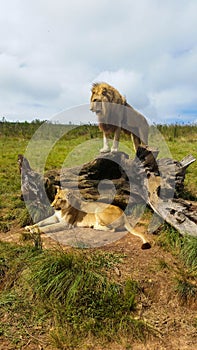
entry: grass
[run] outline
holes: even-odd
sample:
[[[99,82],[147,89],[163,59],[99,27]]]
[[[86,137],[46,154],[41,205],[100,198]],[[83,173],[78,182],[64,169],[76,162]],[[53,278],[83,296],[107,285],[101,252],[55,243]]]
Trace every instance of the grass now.
[[[176,279],[175,291],[176,291],[180,299],[182,305],[183,304],[191,304],[196,301],[197,295],[197,287],[195,283],[195,280],[191,280],[191,278],[189,278],[183,275]]]
[[[182,125],[184,126],[175,125],[169,126],[165,128],[165,126],[161,127],[161,132],[164,135],[169,147],[170,151],[175,159],[180,160],[187,155],[192,154],[197,160],[197,124],[193,125]],[[185,181],[185,187],[186,185],[185,192],[187,190],[197,197],[197,165],[195,161],[187,170],[187,175]],[[164,128],[166,129],[164,132]]]
[[[174,252],[179,251],[179,249],[182,253],[182,259],[184,259],[186,265],[188,266],[197,265],[197,261],[195,251],[196,253],[196,246],[197,242],[195,237],[189,236],[181,236],[176,229],[172,227],[168,224],[164,223],[162,228],[158,237],[158,244],[162,246],[167,249],[170,249],[170,247],[173,247]],[[191,251],[193,251],[193,254],[191,254]]]
[[[139,283],[131,279],[125,279],[117,282],[117,278],[113,277],[113,269],[124,261],[124,255],[109,253],[87,253],[82,250],[71,250],[70,254],[59,250],[42,250],[42,243],[39,237],[24,236],[21,245],[7,244],[0,242],[0,303],[1,307],[0,316],[2,320],[0,328],[0,335],[11,342],[16,349],[26,345],[31,337],[38,346],[43,334],[49,334],[49,340],[44,339],[43,347],[52,343],[56,349],[76,349],[88,339],[93,337],[109,341],[123,337],[143,339],[150,330],[148,326],[135,314],[141,290]],[[97,155],[102,143],[102,136],[97,127],[89,125],[77,127],[70,125],[60,130],[59,125],[47,125],[43,135],[41,122],[37,121],[30,123],[9,123],[3,120],[0,124],[0,230],[6,235],[10,229],[14,229],[17,225],[24,226],[28,224],[30,220],[25,204],[21,201],[20,184],[20,176],[17,164],[17,154],[31,154],[32,148],[31,164],[34,169],[43,172],[50,169],[79,165],[92,159]],[[177,257],[180,265],[176,272],[174,283],[174,288],[182,303],[187,304],[194,301],[196,294],[197,252],[197,239],[190,237],[180,237],[177,231],[165,223],[157,238],[155,243]],[[196,156],[197,142],[197,126],[157,126],[159,132],[155,136],[155,145],[162,134],[167,145],[161,153],[165,155],[172,154],[173,158],[179,160],[190,153]],[[197,164],[193,163],[187,170],[185,198],[196,198]],[[123,137],[121,143],[121,150],[133,154],[131,142],[128,138]],[[168,271],[169,267],[167,262],[161,258],[158,262],[158,269]],[[150,212],[146,208],[145,215],[149,216]],[[39,129],[35,139],[31,137]]]
[[[24,152],[27,144],[27,139],[19,138],[13,136],[9,137],[3,135],[0,138],[0,165],[1,163],[0,172],[0,229],[4,232],[6,232],[13,227],[12,226],[16,224],[16,217],[18,221],[20,217],[25,210],[25,206],[20,197],[20,175],[17,166],[17,158],[18,154]]]
[[[83,252],[77,251],[66,253],[61,250],[49,251],[34,248],[30,246],[22,247],[9,244],[1,243],[0,248],[1,259],[0,268],[3,286],[3,291],[0,296],[1,316],[7,315],[7,324],[2,318],[1,333],[11,340],[11,334],[14,328],[15,332],[11,342],[20,346],[27,340],[27,324],[31,324],[34,329],[40,324],[46,333],[48,329],[47,318],[51,320],[52,331],[50,333],[58,348],[66,348],[71,340],[76,347],[88,337],[101,338],[110,341],[123,335],[142,339],[147,335],[148,327],[143,321],[135,317],[136,295],[140,290],[136,281],[127,280],[123,283],[119,283],[107,276],[107,270],[112,270],[123,257],[105,253],[91,254],[87,257]],[[22,328],[21,334],[22,342],[18,337],[18,328]]]
[[[125,325],[131,321],[131,312],[135,310],[135,295],[132,282],[126,282],[125,287],[119,284],[108,280],[105,273],[94,266],[91,260],[91,266],[84,257],[77,254],[66,254],[61,251],[58,255],[57,251],[54,255],[50,256],[44,253],[35,261],[30,283],[34,285],[34,293],[44,301],[47,299],[47,304],[50,303],[62,306],[61,319],[67,320],[70,325],[84,333],[87,330],[92,332],[96,335],[104,332],[108,327],[108,335],[119,330],[120,323],[125,323]],[[113,329],[109,329],[111,324],[113,324]]]
[[[197,272],[197,239],[194,237],[190,236],[186,236],[182,237],[178,232],[177,230],[165,223],[163,226],[157,239],[157,243],[165,249],[168,250],[172,250],[173,248],[173,254],[178,254],[184,263],[185,266],[192,269],[192,270]]]
[[[185,262],[186,266],[190,267],[195,270],[197,271],[197,239],[193,237],[185,236],[187,237],[183,238],[183,243],[181,247],[181,256],[182,258]]]
[[[197,239],[193,237],[189,236],[182,237],[175,229],[164,223],[164,226],[157,240],[159,245],[160,245],[165,249],[171,252],[180,259],[180,266],[176,272],[175,283],[175,290],[180,299],[181,304],[189,304],[196,301],[197,295],[197,286],[196,282],[197,274]],[[159,261],[160,268],[168,268],[168,265],[162,260]]]

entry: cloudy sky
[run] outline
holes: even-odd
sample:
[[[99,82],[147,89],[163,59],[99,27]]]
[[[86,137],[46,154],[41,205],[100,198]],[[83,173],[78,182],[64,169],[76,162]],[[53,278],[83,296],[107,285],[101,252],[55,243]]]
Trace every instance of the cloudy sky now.
[[[154,122],[170,122],[174,121],[197,122],[197,0],[96,0],[0,0],[0,119],[5,118],[12,121],[21,120],[48,119],[66,109],[89,103],[91,84],[96,81],[105,81],[113,85],[126,97],[128,102]],[[78,117],[80,122],[95,121],[95,117],[92,113],[88,112]]]

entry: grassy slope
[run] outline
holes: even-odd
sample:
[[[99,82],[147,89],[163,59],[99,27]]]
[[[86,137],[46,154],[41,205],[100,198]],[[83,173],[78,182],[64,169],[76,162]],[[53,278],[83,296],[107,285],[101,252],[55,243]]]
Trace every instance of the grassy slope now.
[[[1,295],[0,299],[2,324],[0,330],[0,334],[5,344],[13,344],[13,349],[20,348],[31,338],[41,343],[46,341],[45,334],[50,332],[51,340],[57,349],[77,348],[78,340],[83,341],[92,335],[111,341],[115,338],[115,332],[120,337],[126,338],[137,337],[141,339],[151,332],[143,322],[136,320],[135,308],[142,292],[141,287],[136,281],[123,277],[117,282],[112,270],[124,263],[124,256],[108,253],[89,254],[87,258],[85,254],[74,251],[68,255],[60,251],[49,251],[43,252],[39,247],[35,249],[31,242],[21,247],[2,243],[0,247],[0,257]],[[26,132],[25,124],[21,130],[19,125],[14,131],[10,125],[4,126],[4,132],[1,128],[0,145],[1,152],[0,157],[0,229],[5,232],[22,221],[21,217],[25,209],[20,199],[20,176],[17,169],[17,153],[24,153],[31,135]],[[176,256],[179,271],[173,286],[183,303],[196,299],[196,282],[197,253],[196,240],[188,238],[183,239],[171,228],[164,226],[156,243],[164,252],[169,251]],[[71,166],[90,160],[97,154],[102,142],[96,130],[89,126],[84,129],[74,130],[68,135],[57,142],[49,153],[46,164],[46,170],[54,167]],[[196,127],[186,130],[175,127],[162,130],[174,159],[180,160],[188,154],[196,155],[197,143],[197,134]],[[188,169],[186,180],[187,190],[196,196],[197,166],[194,162]],[[131,142],[125,139],[121,147],[128,152]],[[165,259],[160,259],[160,269],[168,269]],[[84,287],[86,291],[86,300],[80,303],[81,299],[84,294]],[[33,125],[33,131],[40,125]],[[192,322],[197,325],[197,319]],[[66,282],[69,278],[70,284]]]

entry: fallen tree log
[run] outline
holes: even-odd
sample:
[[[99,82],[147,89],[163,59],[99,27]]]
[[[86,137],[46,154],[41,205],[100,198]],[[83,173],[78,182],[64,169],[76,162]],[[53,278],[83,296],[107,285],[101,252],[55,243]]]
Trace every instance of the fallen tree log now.
[[[60,185],[63,187],[72,189],[82,200],[101,201],[119,206],[124,210],[127,208],[132,208],[140,204],[144,205],[148,204],[158,216],[173,226],[183,235],[188,234],[193,236],[197,236],[197,206],[191,202],[185,201],[179,197],[184,188],[184,181],[187,167],[196,160],[191,156],[187,156],[181,161],[177,161],[169,158],[165,158],[157,160],[158,151],[149,148],[139,147],[135,158],[131,160],[125,152],[101,154],[92,161],[80,166],[58,170],[54,169],[47,172],[40,185],[41,178],[31,169],[27,160],[23,158],[19,164],[21,175],[21,188],[23,195],[27,196],[28,191],[28,202],[37,195],[37,204],[41,205],[42,201],[46,204],[47,196],[51,202],[55,194],[55,186]]]
[[[159,184],[156,184],[154,177],[151,176],[148,181],[150,190],[151,189],[148,201],[149,206],[152,208],[157,215],[172,226],[179,231],[180,234],[185,235],[189,235],[197,237],[197,202],[186,201],[180,198],[173,198],[165,200],[165,198],[159,196]]]

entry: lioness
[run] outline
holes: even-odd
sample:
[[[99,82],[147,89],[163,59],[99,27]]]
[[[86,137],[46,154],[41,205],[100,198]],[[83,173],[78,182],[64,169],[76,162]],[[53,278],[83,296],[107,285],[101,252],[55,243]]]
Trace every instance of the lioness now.
[[[119,208],[113,205],[107,205],[106,203],[98,202],[81,203],[80,201],[70,190],[66,189],[57,188],[57,192],[54,200],[51,205],[55,208],[55,214],[52,216],[31,226],[26,226],[27,230],[33,233],[37,228],[41,228],[41,231],[45,233],[51,233],[62,229],[76,227],[87,227],[92,228],[97,230],[110,231],[114,231],[117,229],[125,228],[127,230],[132,234],[141,238],[143,243],[141,247],[143,249],[149,249],[151,246],[144,236],[144,235],[137,232],[132,228],[127,219],[123,211]]]
[[[135,151],[137,151],[139,145],[148,145],[148,133],[149,127],[145,117],[128,104],[125,98],[113,87],[108,84],[103,82],[104,83],[94,83],[91,91],[90,110],[96,113],[97,117],[98,117],[99,127],[103,132],[103,147],[100,151],[104,153],[110,151],[108,136],[110,133],[114,132],[114,137],[113,144],[111,150],[113,152],[117,152],[119,143],[120,134],[121,130],[128,134],[132,134]]]

